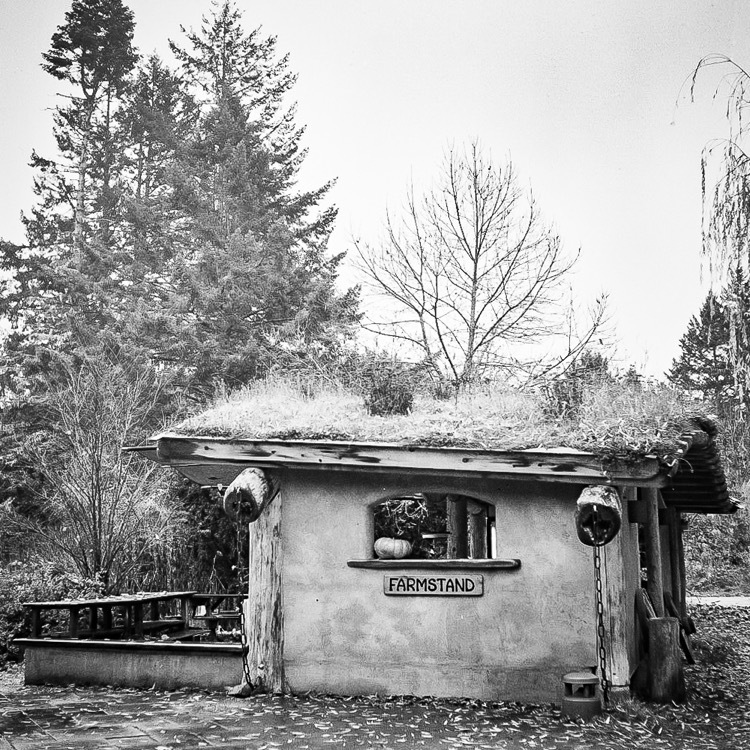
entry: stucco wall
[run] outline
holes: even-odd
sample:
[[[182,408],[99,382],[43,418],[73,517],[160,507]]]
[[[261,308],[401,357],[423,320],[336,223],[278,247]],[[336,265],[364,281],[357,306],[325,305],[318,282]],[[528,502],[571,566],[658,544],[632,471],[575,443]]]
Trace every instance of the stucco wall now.
[[[559,699],[560,678],[565,672],[595,665],[595,634],[591,553],[576,538],[572,515],[580,487],[562,484],[456,480],[438,482],[380,474],[290,471],[283,476],[283,577],[286,679],[292,691],[468,696],[491,700],[555,701]],[[383,499],[417,491],[458,493],[496,504],[498,556],[522,559],[520,571],[465,571],[484,575],[483,597],[390,597],[383,595],[383,570],[348,568],[346,560],[373,558],[371,505]],[[408,572],[414,574],[431,573],[427,568]]]

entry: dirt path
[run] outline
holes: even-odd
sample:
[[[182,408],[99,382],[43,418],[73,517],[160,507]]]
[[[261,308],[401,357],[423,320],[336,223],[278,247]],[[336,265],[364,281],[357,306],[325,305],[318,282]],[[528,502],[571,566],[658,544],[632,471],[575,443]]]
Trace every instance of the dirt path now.
[[[636,700],[627,700],[586,725],[564,719],[554,707],[458,700],[371,697],[349,698],[318,696],[273,697],[263,695],[244,700],[206,693],[99,689],[22,687],[19,675],[5,675],[0,682],[0,750],[126,748],[182,749],[203,748],[295,748],[312,750],[323,748],[473,748],[556,750],[664,748],[670,750],[739,750],[750,747],[748,711],[750,690],[750,608],[703,602],[692,606],[700,634],[695,643],[700,664],[687,670],[690,698],[685,706],[648,706]]]

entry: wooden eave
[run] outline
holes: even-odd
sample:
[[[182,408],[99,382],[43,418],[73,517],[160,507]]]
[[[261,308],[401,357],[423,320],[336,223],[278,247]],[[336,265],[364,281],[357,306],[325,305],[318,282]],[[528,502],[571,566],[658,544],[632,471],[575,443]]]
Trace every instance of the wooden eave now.
[[[649,455],[633,460],[617,458],[605,460],[591,453],[564,448],[513,451],[448,447],[431,447],[385,443],[308,440],[243,439],[165,434],[155,436],[149,444],[126,449],[173,468],[203,486],[228,486],[244,468],[325,470],[330,471],[395,473],[421,476],[486,477],[497,479],[554,482],[585,485],[594,484],[660,488],[666,506],[683,512],[728,514],[740,507],[730,497],[713,435],[699,429],[683,435],[677,448],[668,458]]]
[[[378,443],[304,440],[253,440],[164,434],[154,437],[154,444],[132,448],[157,462],[174,468],[187,477],[205,486],[228,485],[242,469],[249,467],[268,469],[288,468],[333,471],[393,473],[436,476],[443,475],[468,477],[486,476],[499,479],[529,480],[581,484],[610,484],[618,486],[665,487],[668,482],[667,472],[656,456],[648,456],[632,461],[603,459],[590,453],[569,449],[509,451],[446,447],[431,447]]]
[[[677,455],[671,468],[669,484],[660,490],[665,504],[682,512],[724,514],[734,513],[740,506],[730,498],[719,454],[714,440],[701,430],[684,436],[685,441]]]

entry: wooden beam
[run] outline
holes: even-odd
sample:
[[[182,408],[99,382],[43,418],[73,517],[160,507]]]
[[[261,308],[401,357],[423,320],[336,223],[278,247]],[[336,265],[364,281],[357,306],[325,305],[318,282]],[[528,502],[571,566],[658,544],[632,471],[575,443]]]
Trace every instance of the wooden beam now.
[[[644,526],[644,536],[648,577],[647,588],[657,617],[664,617],[664,606],[662,568],[662,555],[659,522],[659,491],[653,488],[644,488],[642,492],[647,514],[646,522]]]
[[[665,486],[668,478],[656,457],[646,457],[631,464],[615,460],[605,462],[594,454],[572,451],[500,451],[460,448],[435,448],[406,445],[307,441],[255,440],[235,440],[167,435],[159,437],[157,443],[157,461],[172,466],[191,478],[198,475],[210,485],[233,473],[232,479],[245,467],[265,468],[284,467],[329,470],[442,474],[474,476],[481,474],[503,478],[526,479],[583,484],[613,484],[623,486]]]

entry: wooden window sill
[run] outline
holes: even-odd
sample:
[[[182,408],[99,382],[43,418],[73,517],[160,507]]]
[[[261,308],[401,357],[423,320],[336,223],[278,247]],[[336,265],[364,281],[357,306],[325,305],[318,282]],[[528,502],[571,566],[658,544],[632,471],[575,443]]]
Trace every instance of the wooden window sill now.
[[[347,561],[348,567],[386,570],[413,569],[440,570],[444,569],[483,570],[518,570],[521,566],[520,559],[499,558],[495,559],[427,559],[404,558],[400,559],[371,559],[351,560]]]

